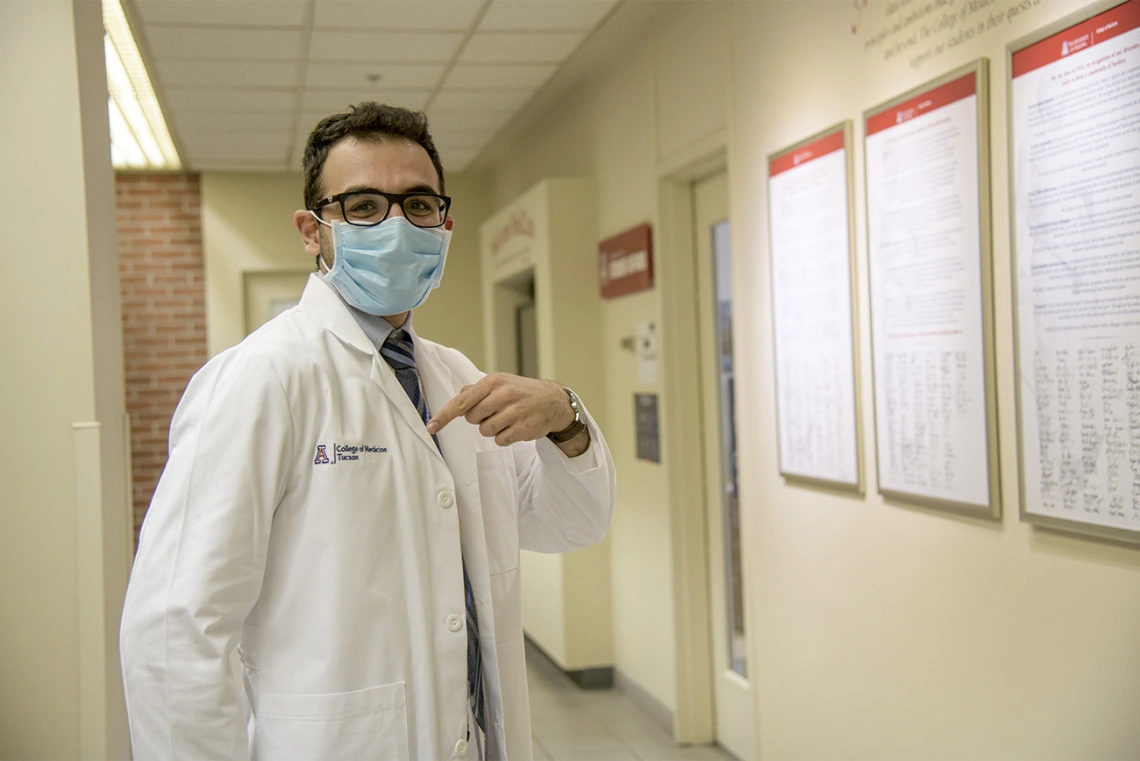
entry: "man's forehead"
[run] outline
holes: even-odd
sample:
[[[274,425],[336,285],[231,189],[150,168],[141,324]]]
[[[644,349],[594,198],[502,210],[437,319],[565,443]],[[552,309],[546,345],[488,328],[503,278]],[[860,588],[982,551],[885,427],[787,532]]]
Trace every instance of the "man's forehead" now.
[[[388,192],[402,192],[410,188],[427,186],[439,190],[438,174],[426,150],[415,142],[401,138],[366,140],[350,137],[338,142],[330,149],[322,171],[322,185],[326,195],[335,194],[354,187],[371,187]]]

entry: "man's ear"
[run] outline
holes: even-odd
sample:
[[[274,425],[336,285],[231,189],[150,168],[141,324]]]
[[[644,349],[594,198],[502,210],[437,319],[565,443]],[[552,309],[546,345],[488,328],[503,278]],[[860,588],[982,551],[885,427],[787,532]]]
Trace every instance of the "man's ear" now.
[[[317,257],[320,253],[319,229],[321,225],[308,210],[299,210],[295,212],[293,221],[301,236],[306,253],[310,257]]]
[[[444,225],[444,229],[450,232],[453,231],[454,226],[455,222],[454,218],[449,214],[445,221]]]

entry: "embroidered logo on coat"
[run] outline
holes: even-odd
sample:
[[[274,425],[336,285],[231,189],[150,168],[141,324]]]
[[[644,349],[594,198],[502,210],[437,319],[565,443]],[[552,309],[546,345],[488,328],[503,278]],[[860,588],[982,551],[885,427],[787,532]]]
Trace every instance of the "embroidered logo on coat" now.
[[[314,465],[332,465],[342,462],[359,461],[363,455],[374,454],[384,454],[388,452],[387,447],[363,444],[338,444],[334,443],[331,447],[333,452],[330,460],[329,446],[325,444],[318,444],[314,461]]]

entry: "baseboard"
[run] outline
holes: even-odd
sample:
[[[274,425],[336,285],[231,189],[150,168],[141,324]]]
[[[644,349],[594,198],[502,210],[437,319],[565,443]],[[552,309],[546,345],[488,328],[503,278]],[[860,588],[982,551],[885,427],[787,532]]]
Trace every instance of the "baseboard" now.
[[[666,732],[671,736],[674,736],[674,713],[663,703],[634,680],[616,668],[613,671],[614,685]]]
[[[609,689],[614,687],[614,667],[596,667],[579,670],[565,670],[546,652],[527,635],[525,643],[528,659],[539,660],[568,678],[582,689]]]

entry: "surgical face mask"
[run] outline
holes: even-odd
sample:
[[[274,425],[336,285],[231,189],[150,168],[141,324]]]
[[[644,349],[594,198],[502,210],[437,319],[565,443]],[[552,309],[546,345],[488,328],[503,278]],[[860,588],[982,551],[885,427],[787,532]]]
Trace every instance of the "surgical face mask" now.
[[[386,316],[402,314],[423,304],[442,279],[451,233],[443,228],[418,228],[402,217],[394,217],[372,227],[361,227],[334,220],[331,224],[335,262],[325,277],[351,306],[373,315]]]

